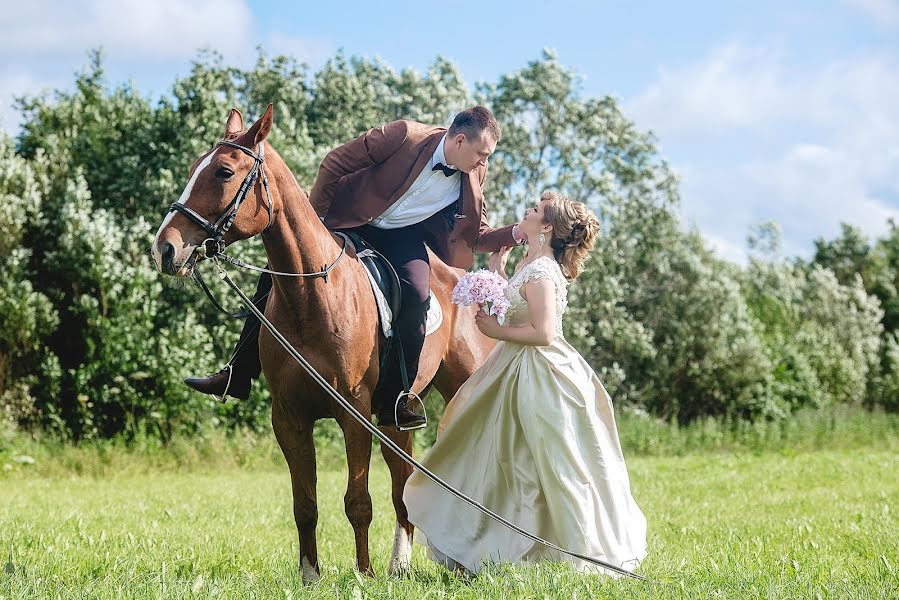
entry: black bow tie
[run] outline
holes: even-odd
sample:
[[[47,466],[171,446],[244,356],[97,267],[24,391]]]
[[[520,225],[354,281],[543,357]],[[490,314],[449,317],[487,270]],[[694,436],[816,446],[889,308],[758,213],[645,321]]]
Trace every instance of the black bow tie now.
[[[436,163],[432,169],[432,171],[442,170],[444,174],[447,178],[448,177],[458,172],[458,169],[454,169],[447,166],[441,163]]]

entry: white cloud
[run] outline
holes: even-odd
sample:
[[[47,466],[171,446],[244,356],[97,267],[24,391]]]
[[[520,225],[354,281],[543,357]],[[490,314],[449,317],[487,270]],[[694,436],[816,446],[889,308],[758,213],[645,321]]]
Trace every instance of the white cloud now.
[[[337,47],[334,43],[327,39],[290,36],[275,31],[270,37],[265,49],[270,54],[284,54],[306,63],[313,69],[323,66],[326,61],[336,53]]]
[[[71,87],[72,75],[86,63],[88,49],[103,47],[107,65],[122,65],[130,75],[152,74],[154,69],[169,73],[178,63],[194,56],[201,47],[217,48],[230,61],[246,61],[254,55],[252,40],[254,36],[252,15],[243,0],[90,0],[86,2],[57,2],[50,0],[29,0],[28,2],[10,3],[0,13],[0,27],[5,33],[0,39],[0,129],[13,133],[18,132],[21,116],[11,107],[15,96],[31,96],[47,90]]]
[[[129,76],[142,92],[158,93],[188,68],[188,62],[203,48],[210,48],[222,54],[228,64],[250,68],[256,57],[255,43],[261,40],[267,54],[288,54],[318,69],[335,51],[337,46],[323,38],[307,38],[260,31],[246,0],[86,0],[82,2],[57,2],[53,0],[30,0],[5,6],[0,13],[0,28],[5,32],[0,38],[0,131],[18,132],[21,117],[12,107],[13,97],[23,95],[30,96],[46,90],[70,88],[74,74],[85,66],[89,50],[102,46],[107,70],[115,74],[111,82],[116,85]]]
[[[62,80],[46,79],[39,80],[28,72],[15,65],[9,65],[5,68],[0,70],[0,131],[16,131],[20,124],[21,115],[13,108],[14,97],[19,96],[32,96],[50,90],[63,84]]]
[[[683,211],[688,218],[697,223],[707,239],[729,259],[742,260],[746,257],[745,239],[752,224],[773,219],[781,224],[785,238],[784,251],[789,255],[808,255],[812,248],[811,241],[819,237],[829,238],[839,233],[839,222],[847,222],[860,227],[871,236],[886,231],[888,218],[899,218],[899,210],[871,192],[865,178],[860,160],[833,150],[817,146],[797,145],[781,155],[757,159],[733,166],[704,170],[701,177],[683,178]]]
[[[742,263],[746,261],[746,251],[744,246],[732,240],[715,235],[703,234],[703,236],[715,251],[718,256],[733,262]]]
[[[899,24],[899,1],[895,0],[844,0],[845,3],[854,6],[870,16],[881,26],[888,27]]]
[[[5,33],[0,38],[0,54],[14,53],[21,59],[45,58],[76,53],[81,55],[90,48],[102,45],[111,58],[153,62],[193,55],[198,48],[208,46],[220,49],[228,56],[230,48],[238,55],[251,48],[252,30],[252,16],[244,0],[93,0],[79,4],[46,0],[32,1],[12,4],[0,12],[0,25]]]
[[[810,254],[813,239],[837,234],[841,220],[860,226],[871,236],[885,231],[888,217],[899,217],[899,179],[899,123],[894,108],[899,105],[899,62],[889,57],[866,57],[836,61],[809,69],[789,67],[782,53],[729,44],[714,51],[700,62],[677,69],[664,69],[644,93],[624,104],[626,112],[641,126],[653,129],[667,148],[676,147],[690,157],[668,156],[682,174],[683,212],[723,254],[734,259],[735,247],[743,248],[740,258],[745,258],[745,237],[752,224],[773,218],[781,224],[785,238],[784,250],[789,254]]]
[[[643,94],[627,103],[628,112],[636,117],[638,123],[650,122],[651,126],[666,135],[712,133],[728,127],[752,127],[770,119],[778,110],[782,93],[779,88],[784,76],[771,66],[774,58],[770,51],[747,48],[738,44],[732,44],[718,49],[703,62],[678,69],[661,68],[657,79]]]

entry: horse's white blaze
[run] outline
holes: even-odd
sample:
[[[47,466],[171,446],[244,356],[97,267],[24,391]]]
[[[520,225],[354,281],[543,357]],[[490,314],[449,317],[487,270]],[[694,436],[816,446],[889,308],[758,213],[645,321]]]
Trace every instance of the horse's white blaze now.
[[[307,557],[303,556],[301,561],[302,577],[303,581],[316,581],[319,579],[319,575]]]
[[[199,176],[205,168],[213,159],[215,152],[211,152],[200,164],[194,172],[179,198],[178,203],[184,205],[189,198],[194,185]],[[168,212],[156,234],[152,248],[153,255],[157,269],[161,270],[161,253],[158,247],[158,239],[162,231],[167,227],[174,215],[174,212]]]
[[[393,550],[389,566],[389,573],[394,574],[406,570],[411,566],[412,546],[412,535],[408,532],[397,522],[395,530]]]

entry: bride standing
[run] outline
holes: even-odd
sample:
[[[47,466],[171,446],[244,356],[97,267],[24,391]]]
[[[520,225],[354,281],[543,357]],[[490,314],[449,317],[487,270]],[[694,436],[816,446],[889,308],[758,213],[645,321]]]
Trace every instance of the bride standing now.
[[[505,289],[512,306],[503,324],[481,311],[476,319],[480,330],[499,342],[486,361],[457,392],[440,421],[437,441],[422,463],[455,488],[528,531],[569,550],[595,557],[633,571],[646,554],[646,520],[632,495],[609,396],[591,367],[562,336],[562,316],[566,308],[567,284],[579,274],[599,232],[599,221],[585,206],[554,192],[544,192],[536,206],[528,209],[519,227],[529,239],[528,252]],[[410,521],[426,535],[431,557],[448,566],[478,571],[484,562],[569,561],[578,569],[609,572],[584,561],[561,554],[512,531],[449,494],[415,470],[403,491]],[[491,256],[491,268],[502,273],[508,248]]]

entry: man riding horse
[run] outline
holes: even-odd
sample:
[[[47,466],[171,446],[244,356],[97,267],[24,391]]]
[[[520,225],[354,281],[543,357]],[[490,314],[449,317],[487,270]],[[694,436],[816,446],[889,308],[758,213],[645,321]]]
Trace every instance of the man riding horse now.
[[[426,331],[426,316],[429,308],[431,271],[426,245],[446,264],[463,269],[471,268],[474,252],[490,252],[525,241],[515,225],[494,229],[487,223],[482,188],[487,172],[487,162],[502,134],[494,116],[486,107],[476,106],[459,112],[448,129],[405,120],[395,121],[372,129],[329,152],[322,163],[309,200],[328,229],[354,232],[392,263],[400,279],[401,309],[395,323],[409,383],[415,380]],[[248,399],[252,379],[258,378],[261,370],[258,343],[259,321],[252,316],[247,319],[233,356],[222,370],[208,377],[184,379],[186,384],[202,393]],[[374,400],[380,425],[394,425],[405,430],[424,426],[425,418],[407,407],[399,353],[391,351]],[[272,284],[271,275],[261,276],[253,302],[263,308]]]

